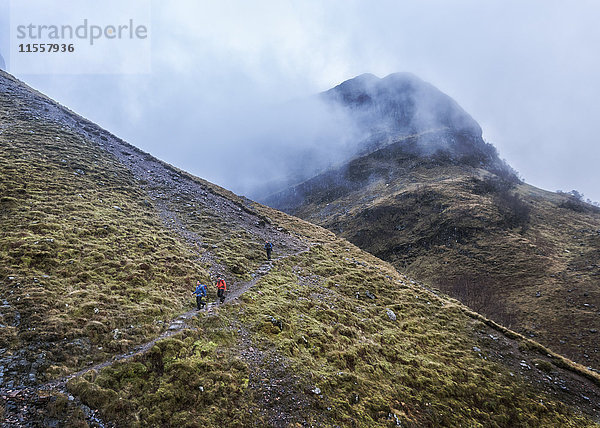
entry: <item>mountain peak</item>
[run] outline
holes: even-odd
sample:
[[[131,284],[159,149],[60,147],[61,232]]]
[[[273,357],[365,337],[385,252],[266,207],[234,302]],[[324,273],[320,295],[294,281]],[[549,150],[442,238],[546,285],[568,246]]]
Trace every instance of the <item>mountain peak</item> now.
[[[326,100],[340,105],[350,110],[362,127],[379,134],[383,132],[391,136],[406,135],[445,128],[454,131],[466,133],[476,137],[481,137],[482,131],[478,123],[450,97],[435,87],[409,72],[397,72],[380,79],[372,74],[363,74],[348,80],[321,94]]]

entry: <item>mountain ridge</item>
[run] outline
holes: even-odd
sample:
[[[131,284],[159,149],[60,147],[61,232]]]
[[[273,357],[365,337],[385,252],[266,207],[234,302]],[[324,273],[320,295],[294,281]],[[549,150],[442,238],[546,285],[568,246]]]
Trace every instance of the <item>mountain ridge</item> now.
[[[600,354],[595,335],[600,328],[597,315],[600,299],[596,288],[598,271],[596,260],[600,250],[597,231],[600,227],[600,210],[568,195],[542,191],[522,182],[512,168],[500,159],[495,149],[476,135],[450,129],[431,131],[377,144],[346,163],[265,199],[266,204],[321,225],[416,277],[429,282],[503,324],[510,325],[585,364],[599,368]],[[381,110],[383,116],[390,112]]]

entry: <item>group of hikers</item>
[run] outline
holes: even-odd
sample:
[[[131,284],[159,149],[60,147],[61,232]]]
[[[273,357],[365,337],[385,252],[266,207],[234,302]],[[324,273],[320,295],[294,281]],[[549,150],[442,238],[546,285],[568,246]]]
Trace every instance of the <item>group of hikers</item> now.
[[[196,301],[197,309],[200,310],[206,306],[206,302],[204,300],[208,295],[208,290],[207,286],[199,281],[197,281],[196,289],[192,294],[196,296]],[[227,289],[227,285],[224,279],[219,276],[216,283],[217,291],[217,296],[220,302],[223,303],[225,299],[225,293]]]
[[[206,305],[204,298],[208,298],[208,289],[207,285],[203,284],[199,281],[197,281],[196,288],[192,295],[196,295],[196,301],[197,309],[199,310],[203,309]],[[222,275],[218,275],[216,280],[217,296],[221,304],[225,301],[225,294],[227,290],[227,285],[225,280]],[[267,260],[271,260],[271,256],[273,248],[273,244],[269,241],[265,241],[264,248],[266,252],[267,256]]]

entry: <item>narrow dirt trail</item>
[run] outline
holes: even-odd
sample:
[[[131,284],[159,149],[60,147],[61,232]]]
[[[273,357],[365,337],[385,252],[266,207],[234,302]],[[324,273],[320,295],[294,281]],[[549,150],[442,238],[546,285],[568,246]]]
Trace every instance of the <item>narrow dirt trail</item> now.
[[[5,420],[0,426],[5,427],[25,426],[20,423],[27,420],[28,411],[31,410],[30,403],[39,401],[41,396],[48,397],[53,391],[68,395],[67,384],[70,380],[84,375],[92,371],[99,371],[116,363],[126,361],[148,351],[158,342],[173,336],[187,329],[196,330],[187,323],[200,313],[216,313],[220,305],[213,302],[209,302],[206,310],[200,311],[194,309],[181,314],[169,321],[167,329],[158,336],[149,341],[139,345],[127,352],[115,355],[110,359],[54,380],[38,385],[14,390],[0,389],[0,395],[22,404],[10,408],[4,415]],[[252,280],[233,283],[223,305],[229,304],[235,301],[264,277],[268,274],[278,261],[309,251],[310,246],[302,250],[275,258],[271,261],[266,261],[254,271]],[[112,424],[103,422],[95,410],[86,408],[88,422],[97,427],[112,427]],[[71,397],[81,407],[86,407],[77,398]],[[244,343],[248,342],[246,333]],[[248,349],[254,349],[249,344]]]
[[[185,329],[193,329],[188,325],[187,321],[195,317],[201,312],[210,313],[216,311],[220,305],[216,303],[208,303],[208,308],[202,311],[194,309],[179,315],[168,322],[168,328],[161,334],[157,337],[147,342],[137,346],[128,352],[113,356],[111,359],[86,368],[58,379],[50,381],[39,386],[35,389],[42,390],[55,389],[64,390],[68,381],[74,378],[79,377],[93,370],[97,371],[121,361],[125,361],[146,352],[159,341],[173,336]],[[257,283],[261,279],[268,274],[273,267],[275,262],[309,251],[309,248],[299,252],[279,257],[263,264],[254,273],[254,278],[249,281],[241,283],[227,295],[223,305],[233,302]]]

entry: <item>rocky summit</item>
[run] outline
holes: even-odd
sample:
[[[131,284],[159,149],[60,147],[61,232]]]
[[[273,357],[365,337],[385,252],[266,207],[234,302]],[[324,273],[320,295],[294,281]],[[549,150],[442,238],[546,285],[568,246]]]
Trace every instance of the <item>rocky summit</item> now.
[[[362,128],[369,131],[370,138],[385,136],[395,137],[412,134],[434,129],[447,128],[481,138],[482,130],[478,123],[451,98],[432,85],[409,73],[393,73],[381,79],[371,74],[364,74],[344,82],[320,95],[323,100],[338,104],[351,112]]]

